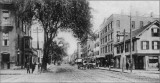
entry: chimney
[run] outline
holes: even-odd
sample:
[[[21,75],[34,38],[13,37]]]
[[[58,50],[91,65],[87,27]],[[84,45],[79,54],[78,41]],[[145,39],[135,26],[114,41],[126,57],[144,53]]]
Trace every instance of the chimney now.
[[[150,17],[153,17],[153,12],[151,12],[150,15]]]

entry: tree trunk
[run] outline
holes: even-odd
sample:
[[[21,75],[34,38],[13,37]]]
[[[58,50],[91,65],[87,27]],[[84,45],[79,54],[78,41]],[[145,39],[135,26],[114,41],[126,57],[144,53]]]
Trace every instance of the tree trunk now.
[[[47,70],[47,66],[48,56],[47,58],[48,55],[46,51],[46,49],[44,49],[43,58],[42,62],[42,66],[43,70]]]

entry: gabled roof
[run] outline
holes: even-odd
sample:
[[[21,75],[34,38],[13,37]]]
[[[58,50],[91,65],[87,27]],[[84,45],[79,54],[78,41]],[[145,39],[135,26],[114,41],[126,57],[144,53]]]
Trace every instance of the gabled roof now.
[[[132,32],[132,38],[136,38],[136,37],[144,32],[145,32],[145,30],[149,29],[151,26],[155,24],[156,25],[160,27],[160,22],[157,20],[154,21],[148,24],[147,25],[133,31]],[[130,38],[130,35],[128,35],[125,39],[127,42]],[[123,40],[119,42],[116,43],[119,44],[123,42]]]
[[[133,31],[132,32],[132,38],[136,37],[140,34],[144,32],[145,32],[145,29],[146,31],[149,27],[150,29],[150,26],[154,25],[154,24],[158,26],[159,26],[160,22],[157,20],[154,21],[148,24],[147,25]],[[130,35],[126,37],[126,41],[128,39],[130,39]]]
[[[132,31],[132,37],[135,37],[141,33],[143,33],[146,29],[150,28],[150,26],[154,24],[158,26],[159,26],[160,22],[157,20],[154,21],[141,28],[134,31]]]

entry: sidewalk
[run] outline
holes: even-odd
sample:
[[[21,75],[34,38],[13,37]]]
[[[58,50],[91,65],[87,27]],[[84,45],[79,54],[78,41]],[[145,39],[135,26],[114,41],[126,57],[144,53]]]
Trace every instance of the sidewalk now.
[[[131,73],[139,76],[143,76],[151,78],[160,78],[160,71],[156,70],[132,70],[132,72],[129,70],[124,70],[124,73]],[[122,72],[122,69],[112,68],[109,70],[109,68],[107,67],[99,67],[99,69],[103,70],[113,71],[118,72]]]

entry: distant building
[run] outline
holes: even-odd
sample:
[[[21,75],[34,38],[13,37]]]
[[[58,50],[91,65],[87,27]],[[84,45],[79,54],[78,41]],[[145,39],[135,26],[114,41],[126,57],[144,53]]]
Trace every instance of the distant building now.
[[[118,41],[117,37],[117,33],[119,32],[123,32],[124,29],[126,29],[126,32],[129,32],[130,28],[130,16],[126,15],[116,14],[112,14],[109,18],[105,19],[104,20],[104,21],[100,27],[101,27],[100,34],[100,56],[101,56],[105,57],[103,58],[110,62],[112,58],[113,59],[115,57],[119,58],[117,57],[119,56],[114,56],[114,52],[113,50],[114,44]],[[131,18],[132,27],[133,31],[137,29],[141,28],[149,23],[155,21],[153,20],[158,20],[158,18],[149,17],[133,16]]]
[[[132,37],[133,45],[132,49],[133,63],[133,69],[147,69],[145,70],[152,69],[158,69],[158,57],[160,60],[160,22],[156,20],[152,22],[143,27],[140,28],[133,31],[132,32]],[[122,62],[121,57],[124,56],[124,64],[126,64],[126,61],[130,60],[130,37],[129,35],[125,38],[125,56],[123,54],[124,47],[123,49],[124,44],[123,43],[124,41],[117,41],[114,48],[114,54],[116,58],[115,61],[115,65],[117,68],[121,68],[122,66]]]

